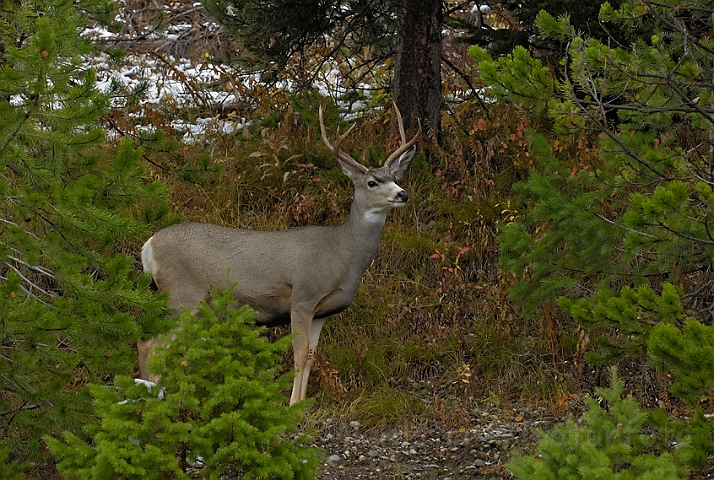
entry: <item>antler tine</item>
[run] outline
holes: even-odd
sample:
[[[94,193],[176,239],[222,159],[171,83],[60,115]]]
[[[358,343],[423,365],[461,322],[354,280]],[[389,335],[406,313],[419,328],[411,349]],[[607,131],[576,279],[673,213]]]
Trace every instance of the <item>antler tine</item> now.
[[[400,156],[415,144],[422,131],[421,124],[418,119],[418,130],[414,137],[407,143],[403,124],[403,120],[400,112],[395,102],[393,102],[394,109],[396,113],[399,131],[401,139],[401,146],[386,159],[384,166],[388,168],[392,161]]]
[[[365,173],[368,171],[368,168],[358,162],[345,152],[340,150],[339,147],[341,143],[349,134],[355,126],[357,124],[352,124],[344,134],[339,135],[339,127],[337,133],[337,137],[333,145],[329,140],[326,132],[323,120],[322,108],[320,105],[319,110],[319,122],[323,141],[330,152],[338,159]]]

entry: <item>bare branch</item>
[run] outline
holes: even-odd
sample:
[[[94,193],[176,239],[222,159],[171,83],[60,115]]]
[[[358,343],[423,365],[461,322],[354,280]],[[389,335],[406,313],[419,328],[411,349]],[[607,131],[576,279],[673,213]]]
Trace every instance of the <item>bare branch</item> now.
[[[13,415],[19,412],[23,411],[34,410],[40,408],[40,404],[26,404],[22,406],[12,410],[2,411],[0,411],[0,416]]]

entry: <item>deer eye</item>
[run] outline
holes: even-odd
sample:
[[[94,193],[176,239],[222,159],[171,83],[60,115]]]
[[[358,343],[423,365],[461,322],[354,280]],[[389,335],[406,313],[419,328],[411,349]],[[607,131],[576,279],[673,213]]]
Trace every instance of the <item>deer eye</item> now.
[[[368,184],[368,185],[370,188],[374,188],[378,186],[377,182],[373,181],[369,181]]]

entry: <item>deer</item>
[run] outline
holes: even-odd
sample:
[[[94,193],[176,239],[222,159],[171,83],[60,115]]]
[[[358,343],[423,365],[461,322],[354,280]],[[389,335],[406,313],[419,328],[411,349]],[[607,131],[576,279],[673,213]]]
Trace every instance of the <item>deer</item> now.
[[[292,405],[305,399],[309,376],[314,363],[321,330],[328,317],[346,310],[352,302],[364,273],[376,256],[388,211],[406,205],[409,194],[396,183],[407,171],[416,153],[416,143],[421,133],[421,123],[414,137],[407,141],[400,112],[394,103],[401,144],[378,168],[367,168],[339,148],[354,127],[353,123],[342,136],[338,128],[333,143],[327,137],[321,106],[319,110],[319,125],[323,142],[354,186],[354,196],[349,216],[344,223],[324,226],[311,225],[281,230],[256,230],[232,228],[206,223],[179,223],[160,230],[143,244],[141,256],[144,271],[152,275],[155,285],[159,291],[168,291],[170,311],[180,314],[184,308],[196,314],[198,302],[206,299],[216,283],[236,286],[235,295],[238,304],[248,306],[257,311],[254,324],[268,326],[291,325],[295,374],[290,401]],[[148,360],[158,345],[166,345],[166,340],[153,338],[137,342],[141,377],[146,380],[157,380],[148,370]]]

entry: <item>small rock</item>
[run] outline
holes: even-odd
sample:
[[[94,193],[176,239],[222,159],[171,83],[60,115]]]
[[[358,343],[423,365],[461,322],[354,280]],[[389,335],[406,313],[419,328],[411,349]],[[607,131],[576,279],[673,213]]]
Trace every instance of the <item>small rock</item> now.
[[[475,467],[480,468],[485,466],[486,465],[485,461],[484,461],[480,459],[476,459],[473,464]]]
[[[334,454],[329,456],[326,462],[327,465],[331,466],[335,466],[339,464],[342,460],[342,458],[338,455]]]
[[[349,424],[349,426],[355,429],[358,429],[361,425],[359,421],[351,421]]]

